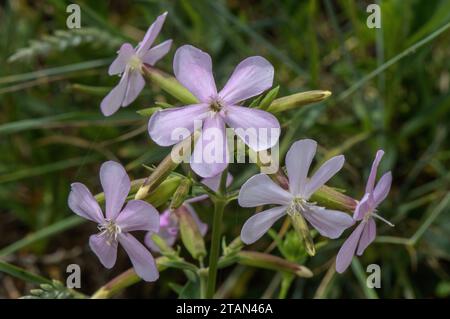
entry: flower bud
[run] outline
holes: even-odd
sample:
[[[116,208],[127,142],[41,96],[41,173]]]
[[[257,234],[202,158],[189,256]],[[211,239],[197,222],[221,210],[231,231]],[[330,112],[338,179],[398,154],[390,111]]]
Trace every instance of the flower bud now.
[[[151,235],[151,238],[156,246],[159,248],[160,252],[163,256],[171,257],[172,256],[176,256],[176,252],[173,248],[168,245],[167,244],[165,240],[158,235],[158,234],[155,233]]]
[[[145,65],[142,69],[144,77],[151,80],[151,81],[159,86],[163,90],[174,97],[181,102],[187,104],[193,104],[198,103],[197,98],[174,78],[170,76],[163,74],[163,72],[149,66]]]
[[[310,201],[315,202],[320,206],[327,207],[325,208],[332,209],[342,211],[352,212],[356,209],[357,202],[356,200],[342,193],[331,187],[325,185],[320,188],[311,196]]]
[[[151,203],[154,207],[158,207],[166,203],[173,195],[175,193],[181,182],[182,178],[178,176],[171,176],[165,180],[152,192],[146,196],[145,201]]]
[[[179,225],[181,238],[184,245],[191,255],[196,259],[200,259],[206,256],[206,252],[204,240],[196,223],[192,216],[183,205],[176,210],[173,212],[176,213],[179,220]]]
[[[267,269],[289,273],[302,277],[309,278],[313,276],[313,274],[310,269],[301,265],[288,261],[279,257],[264,253],[257,252],[251,251],[242,251],[237,254],[238,256],[238,263],[244,265]]]
[[[173,147],[171,153],[167,155],[153,171],[151,175],[147,178],[135,195],[135,199],[143,199],[149,195],[158,185],[162,183],[171,172],[176,169],[180,162],[181,161],[174,161],[172,157],[176,157],[181,159],[186,158],[190,155],[191,145],[198,137],[200,133],[196,132],[194,134],[179,143]]]
[[[299,239],[304,243],[306,251],[311,256],[315,256],[315,248],[314,243],[312,238],[307,224],[300,212],[294,211],[290,211],[296,209],[292,206],[288,209],[288,213],[291,219],[292,224],[296,232],[299,236]]]
[[[180,183],[177,188],[174,194],[170,203],[169,208],[170,210],[174,210],[180,207],[184,202],[189,194],[192,183],[192,181],[188,178],[184,178]]]
[[[282,112],[302,106],[322,101],[329,97],[332,93],[330,91],[315,90],[311,91],[303,92],[279,98],[274,100],[267,109],[267,111],[274,113]]]

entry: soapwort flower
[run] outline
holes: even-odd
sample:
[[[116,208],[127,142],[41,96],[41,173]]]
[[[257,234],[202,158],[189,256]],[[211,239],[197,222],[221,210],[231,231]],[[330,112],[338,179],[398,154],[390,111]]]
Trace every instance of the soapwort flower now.
[[[366,187],[365,194],[356,207],[353,217],[355,221],[361,221],[339,250],[336,260],[336,268],[337,272],[342,273],[348,268],[355,253],[360,257],[371,242],[373,242],[376,236],[376,227],[375,218],[379,219],[393,227],[394,225],[382,217],[378,215],[377,208],[380,204],[387,196],[390,190],[392,179],[392,175],[390,171],[384,174],[380,179],[375,188],[375,181],[379,164],[385,151],[379,150],[372,165]]]
[[[178,238],[179,230],[179,221],[176,212],[169,209],[166,209],[160,216],[160,226],[158,236],[164,240],[168,246],[173,246]],[[197,226],[202,236],[205,236],[209,226],[201,221],[191,204],[202,201],[208,198],[207,194],[194,197],[187,200],[177,209],[182,209],[187,211],[191,215]],[[219,188],[221,174],[210,178],[204,178],[201,182],[211,190],[216,192]],[[148,232],[145,237],[145,243],[152,251],[157,252],[161,251],[152,239],[153,232]],[[230,173],[227,177],[226,185],[229,186],[233,179]]]
[[[127,253],[137,274],[146,281],[154,281],[158,279],[159,275],[154,259],[150,253],[130,232],[135,231],[144,231],[159,232],[159,214],[153,206],[142,200],[131,200],[123,207],[130,190],[130,180],[124,168],[118,163],[110,161],[103,163],[100,170],[100,180],[105,194],[105,216],[96,200],[86,186],[81,183],[72,183],[68,200],[68,204],[72,211],[83,218],[96,222],[98,226],[99,233],[91,236],[89,240],[90,247],[105,267],[109,269],[113,267],[116,261],[118,245],[119,242]]]
[[[142,41],[135,48],[129,43],[124,43],[118,52],[118,56],[111,64],[108,71],[108,75],[121,75],[120,83],[102,100],[100,108],[105,116],[109,116],[115,113],[121,106],[125,107],[132,103],[137,97],[144,87],[145,81],[141,73],[141,68],[143,64],[153,65],[168,53],[172,44],[172,40],[167,40],[152,48],[150,48],[158,35],[164,23],[167,13],[166,11],[164,14],[160,15],[147,31]]]
[[[195,145],[191,160],[191,167],[199,175],[203,177],[211,177],[217,175],[225,169],[229,161],[225,124],[233,129],[235,134],[241,138],[252,150],[259,151],[267,149],[277,144],[280,133],[280,124],[274,115],[262,110],[240,106],[240,102],[260,94],[272,86],[274,73],[273,67],[264,57],[256,56],[247,58],[238,65],[222,90],[218,92],[213,78],[211,57],[206,53],[190,45],[184,45],[176,51],[174,59],[174,73],[178,81],[184,86],[198,99],[199,103],[190,105],[162,110],[153,114],[149,122],[148,128],[150,136],[156,143],[162,146],[170,146],[180,141],[176,133],[180,128],[190,132],[194,132],[196,122],[201,122],[202,133]],[[214,161],[203,158],[208,152],[214,153]],[[215,144],[211,145],[214,138]]]
[[[309,138],[295,142],[286,155],[286,165],[289,184],[289,190],[284,189],[273,181],[270,177],[264,174],[259,174],[252,177],[241,187],[238,200],[241,207],[253,207],[273,204],[277,206],[256,214],[247,220],[241,231],[241,238],[244,243],[250,244],[261,238],[279,218],[288,214],[294,217],[298,214],[309,222],[321,235],[331,238],[338,238],[343,231],[354,223],[352,218],[346,213],[318,206],[309,200],[312,194],[322,186],[342,168],[344,161],[344,155],[335,156],[327,161],[308,179],[307,175],[317,147],[317,143]]]

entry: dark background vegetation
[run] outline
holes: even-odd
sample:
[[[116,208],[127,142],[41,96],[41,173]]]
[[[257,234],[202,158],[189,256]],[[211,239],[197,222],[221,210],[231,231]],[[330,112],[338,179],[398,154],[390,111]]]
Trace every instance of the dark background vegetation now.
[[[65,281],[67,264],[78,263],[82,268],[82,292],[89,294],[130,266],[126,256],[121,255],[114,270],[105,270],[88,247],[88,235],[95,231],[95,225],[71,225],[67,199],[70,182],[81,181],[94,191],[99,191],[98,168],[107,159],[120,160],[135,179],[148,174],[141,164],[156,164],[168,152],[151,142],[146,131],[147,120],[136,113],[138,109],[154,106],[154,100],[174,102],[156,88],[148,86],[136,102],[109,118],[104,118],[99,111],[100,100],[118,79],[107,76],[107,67],[122,41],[137,43],[156,16],[165,11],[170,12],[159,40],[174,38],[174,48],[157,66],[172,73],[171,61],[176,47],[189,43],[211,53],[216,77],[222,84],[239,60],[251,55],[264,55],[276,67],[275,84],[280,86],[280,96],[316,88],[330,90],[334,95],[326,102],[281,114],[279,118],[284,127],[280,144],[284,153],[292,142],[303,137],[315,138],[322,147],[319,156],[325,158],[337,153],[344,153],[348,162],[334,183],[356,198],[361,196],[370,165],[377,149],[382,148],[387,152],[381,166],[382,171],[392,170],[394,178],[391,194],[381,208],[381,214],[396,224],[395,229],[379,224],[379,238],[344,275],[333,273],[333,259],[342,240],[331,242],[313,258],[304,262],[315,272],[314,278],[295,280],[287,297],[298,298],[324,297],[331,298],[429,298],[450,296],[450,220],[449,210],[450,160],[449,135],[450,111],[450,32],[439,29],[450,22],[450,2],[445,0],[378,0],[382,10],[382,29],[369,29],[366,25],[368,1],[337,0],[229,1],[186,0],[180,1],[76,1],[81,5],[82,30],[70,32],[66,28],[66,7],[71,1],[35,1],[13,0],[0,3],[0,258],[40,275]],[[220,272],[221,297],[276,297],[281,277],[273,272],[239,266]],[[185,279],[179,271],[166,271],[156,284],[138,284],[124,291],[120,297],[158,298],[176,297],[167,282],[183,284]],[[0,273],[0,297],[15,298],[27,293],[34,285]],[[225,214],[226,237],[230,240],[239,234],[241,225],[252,212],[232,205]],[[372,262],[382,266],[382,287],[373,291],[365,287],[365,267]],[[237,187],[256,170],[252,165],[234,165],[231,170],[240,174],[233,184]],[[211,223],[211,206],[206,202],[197,207],[203,219]],[[252,249],[262,250],[270,244],[270,237],[265,235]],[[435,32],[440,33],[415,49],[415,44]],[[40,230],[43,239],[26,241]],[[405,49],[407,54],[396,59]]]

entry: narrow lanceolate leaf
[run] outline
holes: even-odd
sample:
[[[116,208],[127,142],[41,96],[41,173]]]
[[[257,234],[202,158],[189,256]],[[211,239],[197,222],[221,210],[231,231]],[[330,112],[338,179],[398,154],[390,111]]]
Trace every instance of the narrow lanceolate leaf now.
[[[144,76],[158,86],[164,91],[171,95],[178,100],[184,104],[195,104],[199,102],[191,92],[190,92],[183,86],[174,78],[170,76],[164,74],[160,71],[145,65],[142,69]]]
[[[297,276],[302,277],[309,278],[313,276],[312,271],[306,267],[286,260],[279,257],[268,254],[258,252],[250,251],[242,251],[237,254],[238,258],[238,263],[245,265],[250,266],[284,272],[293,274]]]
[[[298,93],[276,99],[268,106],[267,111],[274,113],[281,112],[296,108],[310,104],[319,102],[324,100],[333,94],[329,91],[315,90],[314,91],[310,91]]]
[[[175,211],[179,220],[181,238],[184,245],[191,255],[196,259],[200,259],[206,256],[206,250],[204,240],[197,225],[197,224],[192,216],[184,206],[183,206]]]

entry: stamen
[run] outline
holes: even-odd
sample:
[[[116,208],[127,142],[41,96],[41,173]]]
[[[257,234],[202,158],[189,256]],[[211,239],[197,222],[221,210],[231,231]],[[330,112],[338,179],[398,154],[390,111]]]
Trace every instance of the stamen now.
[[[134,55],[128,60],[128,64],[129,66],[132,70],[136,69],[140,69],[142,65],[142,61],[138,56]]]
[[[113,220],[105,220],[107,221],[103,224],[99,224],[97,228],[101,232],[97,235],[100,236],[105,236],[106,238],[106,242],[110,245],[117,240],[118,235],[122,232],[120,226],[116,224]]]
[[[391,227],[395,227],[395,225],[382,217],[379,215],[373,212],[372,211],[371,215],[376,218],[379,219],[384,222]]]

